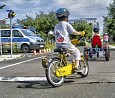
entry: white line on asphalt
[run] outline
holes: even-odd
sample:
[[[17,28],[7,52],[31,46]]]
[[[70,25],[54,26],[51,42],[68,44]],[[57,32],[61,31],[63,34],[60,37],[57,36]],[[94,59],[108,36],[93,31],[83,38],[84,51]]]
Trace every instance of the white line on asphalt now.
[[[27,81],[31,82],[42,81],[47,81],[46,77],[12,77],[8,76],[10,77],[0,77],[0,82],[22,82],[24,81],[29,82]]]
[[[32,82],[36,81],[34,82],[39,81],[47,81],[46,77],[0,77],[0,82],[21,82],[25,81],[28,82],[28,81]]]
[[[41,58],[43,57],[38,57],[36,58],[31,59],[24,61],[23,61],[9,65],[2,67],[0,67],[0,70],[3,69],[14,66],[27,62]]]

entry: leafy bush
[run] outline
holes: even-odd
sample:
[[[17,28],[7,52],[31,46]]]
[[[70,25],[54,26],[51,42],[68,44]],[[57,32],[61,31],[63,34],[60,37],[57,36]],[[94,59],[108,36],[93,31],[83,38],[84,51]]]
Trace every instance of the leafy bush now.
[[[45,49],[50,48],[52,51],[55,47],[55,43],[47,43],[46,41],[45,45]]]
[[[85,41],[81,41],[78,45],[79,46],[85,46],[86,45]]]

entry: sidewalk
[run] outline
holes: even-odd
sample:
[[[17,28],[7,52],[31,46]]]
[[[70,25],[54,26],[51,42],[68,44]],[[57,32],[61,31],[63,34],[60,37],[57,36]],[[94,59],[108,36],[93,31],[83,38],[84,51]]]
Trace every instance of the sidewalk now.
[[[115,49],[115,46],[111,45],[109,45],[110,49]]]

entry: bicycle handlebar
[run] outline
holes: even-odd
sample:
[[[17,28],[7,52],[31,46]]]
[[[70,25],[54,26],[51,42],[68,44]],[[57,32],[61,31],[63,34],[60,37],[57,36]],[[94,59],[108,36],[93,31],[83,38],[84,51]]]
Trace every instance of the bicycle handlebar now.
[[[79,41],[83,36],[80,36],[77,40]]]
[[[70,42],[74,45],[79,44],[80,39],[84,36],[81,36],[77,39],[70,40],[72,41]]]

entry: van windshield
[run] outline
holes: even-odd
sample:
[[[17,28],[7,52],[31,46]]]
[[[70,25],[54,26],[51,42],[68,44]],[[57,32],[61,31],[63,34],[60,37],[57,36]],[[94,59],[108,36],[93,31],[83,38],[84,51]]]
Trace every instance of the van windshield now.
[[[25,29],[27,30],[21,30],[24,34],[26,36],[36,36],[32,31]]]

